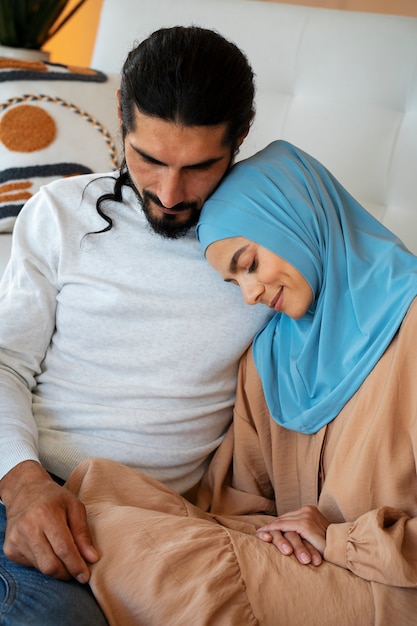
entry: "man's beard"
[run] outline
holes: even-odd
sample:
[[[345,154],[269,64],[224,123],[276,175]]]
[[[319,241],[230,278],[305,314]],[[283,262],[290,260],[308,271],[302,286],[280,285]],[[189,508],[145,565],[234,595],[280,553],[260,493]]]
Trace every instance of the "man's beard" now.
[[[193,227],[197,224],[200,212],[197,202],[185,202],[177,205],[172,209],[187,211],[191,211],[187,220],[183,221],[178,221],[179,214],[171,214],[161,213],[159,217],[152,216],[151,202],[157,206],[164,207],[157,196],[146,190],[141,194],[131,180],[131,185],[137,196],[142,206],[143,211],[152,230],[157,234],[170,239],[175,239],[183,236]]]

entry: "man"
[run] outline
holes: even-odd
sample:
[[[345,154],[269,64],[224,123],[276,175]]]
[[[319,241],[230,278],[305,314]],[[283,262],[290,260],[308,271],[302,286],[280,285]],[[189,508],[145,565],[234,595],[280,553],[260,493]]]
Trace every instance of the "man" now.
[[[92,175],[55,182],[42,190],[23,208],[15,227],[12,258],[3,281],[0,296],[0,477],[2,529],[7,525],[0,571],[5,583],[0,615],[3,624],[99,625],[107,623],[87,586],[90,564],[99,558],[88,529],[84,507],[62,484],[79,461],[93,457],[107,457],[149,473],[184,495],[198,483],[213,451],[217,448],[231,419],[238,360],[269,313],[241,305],[237,311],[240,295],[222,283],[203,259],[193,230],[203,203],[225,175],[250,126],[253,115],[253,74],[244,55],[232,44],[214,32],[191,26],[159,30],[130,52],[123,68],[119,100],[119,113],[126,161],[118,174]]]

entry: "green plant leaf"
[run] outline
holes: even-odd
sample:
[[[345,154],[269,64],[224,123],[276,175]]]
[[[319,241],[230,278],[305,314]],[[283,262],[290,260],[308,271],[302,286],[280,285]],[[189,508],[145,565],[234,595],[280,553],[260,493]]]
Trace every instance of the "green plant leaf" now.
[[[0,0],[0,42],[5,45],[9,45],[11,46],[16,45],[17,37],[15,22],[13,11],[13,4],[6,0]]]
[[[39,49],[55,34],[59,31],[62,27],[87,0],[80,0],[72,10],[56,25],[69,0],[0,0],[0,43],[7,46],[35,49]]]

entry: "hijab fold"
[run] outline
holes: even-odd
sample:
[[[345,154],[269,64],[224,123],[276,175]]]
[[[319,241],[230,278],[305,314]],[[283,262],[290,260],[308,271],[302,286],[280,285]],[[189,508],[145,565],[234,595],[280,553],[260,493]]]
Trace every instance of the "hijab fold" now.
[[[213,242],[230,237],[241,236],[256,242],[284,259],[300,272],[311,286],[314,299],[309,310],[299,321],[278,312],[257,334],[253,343],[254,358],[269,409],[274,420],[286,428],[306,433],[313,433],[332,420],[359,387],[385,351],[399,327],[413,298],[417,295],[417,257],[407,250],[400,240],[362,207],[344,188],[323,165],[303,151],[284,141],[276,141],[252,157],[235,165],[219,187],[204,205],[197,228],[197,235],[204,250]]]

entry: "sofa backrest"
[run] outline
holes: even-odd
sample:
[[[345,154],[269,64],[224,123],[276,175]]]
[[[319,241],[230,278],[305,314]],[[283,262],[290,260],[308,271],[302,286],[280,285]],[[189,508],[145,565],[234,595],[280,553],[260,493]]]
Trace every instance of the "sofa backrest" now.
[[[159,27],[180,24],[195,24],[216,29],[234,42],[248,55],[257,77],[256,119],[240,153],[240,159],[248,156],[278,137],[290,141],[322,161],[365,207],[402,238],[408,247],[417,252],[417,18],[302,7],[258,0],[117,0],[104,0],[103,8],[92,63],[93,67],[106,71],[119,71],[126,55],[133,45]]]

